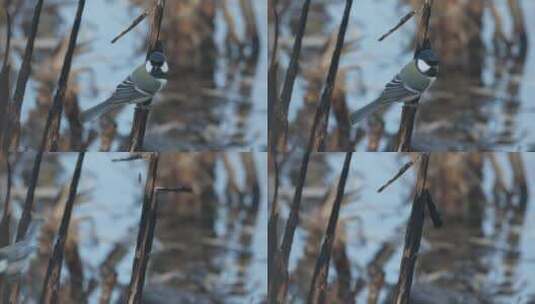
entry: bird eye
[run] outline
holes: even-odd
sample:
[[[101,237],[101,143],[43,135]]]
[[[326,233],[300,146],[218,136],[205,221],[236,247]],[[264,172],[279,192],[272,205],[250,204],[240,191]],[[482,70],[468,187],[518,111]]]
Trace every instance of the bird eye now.
[[[162,69],[162,72],[166,73],[170,70],[169,69],[167,62],[164,62],[161,69]]]
[[[150,73],[152,71],[152,67],[153,67],[150,61],[147,61],[145,66],[146,70],[146,71]]]
[[[417,65],[419,70],[424,73],[430,70],[431,68],[424,60],[418,59],[417,61]]]

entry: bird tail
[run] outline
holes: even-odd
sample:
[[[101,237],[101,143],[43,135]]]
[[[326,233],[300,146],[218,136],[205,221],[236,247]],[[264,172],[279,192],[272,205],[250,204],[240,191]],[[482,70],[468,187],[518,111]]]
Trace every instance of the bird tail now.
[[[107,100],[81,113],[80,117],[80,121],[83,123],[90,121],[118,107],[120,105],[116,103],[114,103],[110,100]]]
[[[362,108],[353,112],[350,116],[351,124],[354,125],[378,110],[378,109],[384,105],[384,103],[383,103],[378,99],[368,104]]]

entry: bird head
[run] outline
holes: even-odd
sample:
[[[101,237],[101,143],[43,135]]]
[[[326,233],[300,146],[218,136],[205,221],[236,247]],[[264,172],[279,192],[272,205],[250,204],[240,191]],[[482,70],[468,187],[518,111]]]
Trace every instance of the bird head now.
[[[436,77],[438,73],[439,60],[435,53],[433,52],[431,48],[426,48],[417,52],[415,56],[416,65],[419,71],[429,77]]]
[[[160,50],[155,50],[149,54],[148,58],[145,65],[147,72],[151,74],[154,77],[160,79],[166,79],[169,68],[167,63],[165,54]]]

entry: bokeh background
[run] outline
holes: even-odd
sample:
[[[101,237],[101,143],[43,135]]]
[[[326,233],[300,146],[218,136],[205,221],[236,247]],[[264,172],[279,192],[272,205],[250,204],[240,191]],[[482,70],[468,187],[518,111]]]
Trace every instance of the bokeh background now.
[[[267,67],[267,3],[263,1],[238,1],[190,0],[184,1],[167,1],[161,36],[171,68],[171,77],[165,90],[154,100],[145,138],[145,150],[153,151],[180,150],[264,150],[267,142],[267,114],[266,109]],[[113,45],[109,42],[130,24],[152,2],[132,0],[119,1],[93,0],[86,3],[67,95],[65,113],[77,108],[86,109],[108,98],[118,84],[128,76],[131,71],[144,62],[150,17]],[[33,73],[27,88],[22,111],[23,131],[20,150],[37,149],[43,128],[62,64],[76,8],[75,1],[45,1],[41,17],[32,66]],[[130,105],[113,114],[111,120],[96,121],[84,125],[83,133],[84,141],[92,131],[97,135],[89,149],[119,151],[130,131],[134,108]],[[35,3],[31,1],[11,0],[12,28],[12,49],[10,60],[14,69],[11,77],[13,86],[26,43],[26,34],[29,30]],[[69,123],[63,123],[61,151],[71,151],[70,133],[79,138],[79,130]],[[0,41],[5,42],[5,18],[0,16]]]
[[[487,150],[506,151],[531,151],[535,149],[534,114],[531,97],[535,91],[535,50],[532,46],[535,39],[535,2],[530,0],[503,1],[499,0],[434,1],[431,22],[431,35],[433,46],[441,60],[439,77],[422,101],[416,122],[412,146],[417,151]],[[332,102],[327,151],[381,151],[388,150],[399,128],[401,105],[391,106],[357,128],[348,126],[347,114],[377,98],[384,86],[413,57],[417,17],[380,43],[378,38],[399,22],[402,16],[414,9],[419,9],[423,0],[406,0],[380,1],[354,1]],[[306,145],[321,91],[326,77],[345,3],[341,0],[328,1],[312,1],[300,61],[300,68],[289,110],[289,137],[288,150]],[[269,2],[278,4],[280,36],[278,53],[279,67],[277,84],[279,92],[286,72],[303,1],[278,0]],[[274,18],[269,14],[270,50],[273,44]]]
[[[267,157],[265,153],[206,153],[170,154],[160,154],[157,186],[166,187],[190,186],[194,193],[158,193],[159,210],[154,242],[144,289],[144,303],[260,303],[267,293],[266,249],[267,205]],[[129,157],[127,153],[90,153],[86,155],[66,248],[60,294],[62,303],[99,303],[104,286],[108,286],[111,273],[117,274],[117,282],[114,286],[111,303],[116,303],[129,284],[141,210],[148,161],[143,159],[125,162],[112,161]],[[63,210],[77,155],[73,153],[45,154],[35,198],[34,218],[42,221],[37,239],[39,245],[23,278],[21,299],[31,304],[39,299],[46,269]],[[32,153],[11,154],[13,187],[11,204],[13,212],[12,233],[20,214],[33,161]],[[0,193],[5,193],[6,173],[5,161],[2,161],[0,173]]]
[[[520,154],[450,153],[432,153],[429,164],[427,184],[444,221],[443,228],[435,229],[427,215],[413,283],[411,303],[421,304],[464,303],[533,303],[535,299],[535,276],[532,270],[535,265],[535,213],[533,194],[535,183],[535,155],[531,153]],[[388,299],[398,279],[405,232],[413,198],[417,166],[413,167],[382,193],[377,193],[378,189],[397,173],[406,162],[416,160],[416,154],[376,153],[354,153],[337,228],[330,266],[327,294],[327,303],[392,303]],[[331,210],[344,159],[344,153],[313,153],[304,189],[300,213],[300,222],[294,239],[289,266],[290,279],[287,298],[289,303],[305,303],[310,287],[312,276]],[[288,159],[280,174],[279,203],[282,218],[279,229],[283,231],[293,197],[301,161],[299,157]],[[274,174],[270,168],[270,181]],[[270,196],[274,189],[270,185]]]

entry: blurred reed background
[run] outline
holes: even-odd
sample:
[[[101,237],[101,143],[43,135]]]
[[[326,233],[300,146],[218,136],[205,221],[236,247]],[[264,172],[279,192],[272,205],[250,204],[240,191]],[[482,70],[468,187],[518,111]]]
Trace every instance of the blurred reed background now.
[[[165,90],[154,100],[145,136],[144,150],[156,151],[175,150],[240,150],[264,150],[267,144],[266,125],[266,51],[267,41],[266,16],[267,4],[261,1],[237,0],[216,1],[212,0],[167,1],[160,37],[164,44],[171,70],[171,78]],[[143,10],[151,8],[152,1],[117,1],[95,0],[86,2],[64,102],[65,121],[61,126],[58,147],[60,151],[79,150],[87,141],[90,150],[110,151],[125,151],[132,122],[133,106],[126,107],[113,114],[112,118],[81,125],[77,119],[78,112],[98,103],[109,97],[117,85],[136,67],[144,62],[150,17],[113,45],[110,41],[129,25]],[[66,53],[70,30],[77,7],[74,2],[56,1],[43,1],[30,67],[32,71],[23,100],[20,119],[21,127],[19,144],[12,145],[11,150],[37,150]],[[7,109],[7,99],[13,93],[36,7],[37,1],[14,0],[3,2],[0,17],[1,59],[5,54],[4,42],[10,29],[10,50],[3,65],[10,67],[2,72],[0,107]]]
[[[279,298],[280,293],[271,294],[273,300],[283,298],[289,303],[400,303],[432,304],[453,303],[533,303],[535,299],[535,277],[532,270],[535,262],[534,248],[535,214],[532,191],[534,184],[535,154],[528,153],[431,153],[426,171],[427,179],[424,189],[428,189],[442,219],[442,227],[434,228],[426,206],[422,238],[414,272],[410,300],[393,301],[397,282],[406,280],[400,273],[405,231],[417,229],[408,220],[416,205],[413,200],[417,186],[417,174],[423,155],[415,153],[354,153],[348,167],[347,180],[341,178],[347,159],[343,153],[313,153],[302,193],[302,203],[298,213],[300,220],[296,227],[287,268],[286,295]],[[275,192],[279,213],[270,215],[270,224],[274,216],[280,216],[276,230],[280,241],[289,228],[287,223],[294,201],[295,190],[300,183],[300,158],[290,156],[280,172],[278,189],[273,183],[274,171],[270,169],[270,203]],[[328,277],[321,285],[323,272],[315,273],[325,256],[322,248],[330,238],[325,234],[328,226],[334,224],[336,228],[331,250]],[[409,162],[415,163],[401,177],[379,194],[377,190]],[[340,209],[335,208],[341,183],[345,184]],[[273,286],[278,269],[276,262],[269,283]],[[417,238],[410,237],[405,241],[413,245]],[[324,293],[323,302],[318,300],[320,291]]]
[[[528,0],[479,0],[469,1],[455,0],[451,1],[434,1],[430,23],[430,39],[441,60],[439,76],[421,102],[418,110],[411,145],[414,151],[464,151],[468,150],[529,151],[535,148],[533,109],[529,101],[535,89],[535,50],[530,43],[535,40],[534,23],[535,2]],[[353,3],[335,84],[332,92],[330,117],[322,151],[393,151],[395,139],[400,123],[401,106],[396,105],[386,109],[357,127],[351,127],[347,118],[349,113],[363,106],[377,97],[387,83],[413,55],[417,24],[424,0],[372,1],[364,0]],[[348,1],[337,0],[325,2],[310,1],[309,5],[296,79],[288,109],[288,141],[285,145],[278,134],[272,134],[271,140],[279,146],[279,150],[292,151],[306,146],[317,108],[327,87],[328,71],[331,65],[344,9]],[[305,1],[269,0],[270,78],[270,108],[276,113],[269,116],[277,117],[277,98],[282,98],[295,40],[294,36],[299,33]],[[417,12],[415,17],[383,41],[377,40],[413,9]],[[270,132],[276,129],[274,121]],[[276,54],[271,53],[276,45]]]
[[[58,284],[58,300],[62,303],[124,303],[132,291],[134,252],[140,226],[155,220],[154,237],[143,290],[143,303],[260,303],[267,295],[266,253],[267,199],[267,158],[265,153],[206,153],[129,154],[125,153],[89,153],[85,155],[63,253],[64,266]],[[32,221],[40,223],[37,236],[38,246],[21,276],[19,300],[23,303],[34,303],[41,298],[44,279],[65,208],[74,168],[78,153],[45,153],[41,167],[41,173],[36,189]],[[0,160],[1,207],[10,217],[7,227],[1,227],[2,248],[7,236],[12,239],[22,212],[33,165],[33,155],[29,153],[10,154],[8,171],[6,157]],[[152,179],[155,183],[154,200],[150,206],[157,206],[156,212],[140,220]],[[2,302],[10,295],[9,287],[18,280],[13,276],[1,276]],[[10,200],[4,200],[8,178],[10,182]],[[192,192],[177,192],[186,189]]]

